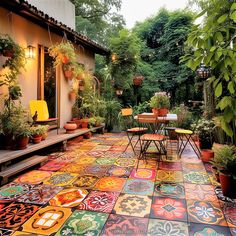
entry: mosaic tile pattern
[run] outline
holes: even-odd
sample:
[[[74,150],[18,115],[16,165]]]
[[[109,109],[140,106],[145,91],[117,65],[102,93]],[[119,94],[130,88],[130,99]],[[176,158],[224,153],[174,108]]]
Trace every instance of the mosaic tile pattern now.
[[[102,135],[95,135],[91,138],[82,141],[78,138],[69,141],[67,151],[48,154],[48,162],[37,170],[32,170],[18,176],[16,180],[0,188],[0,235],[29,235],[33,236],[50,235],[78,235],[93,236],[97,235],[126,236],[136,235],[141,236],[206,236],[236,236],[236,200],[223,196],[222,191],[211,170],[211,164],[207,163],[203,164],[201,160],[196,157],[189,147],[185,154],[179,159],[175,153],[177,145],[172,145],[171,159],[168,152],[168,157],[162,156],[157,156],[155,148],[151,147],[148,161],[140,161],[138,170],[136,171],[138,147],[136,156],[130,147],[126,152],[122,152],[127,144],[127,137],[125,133],[106,133]]]

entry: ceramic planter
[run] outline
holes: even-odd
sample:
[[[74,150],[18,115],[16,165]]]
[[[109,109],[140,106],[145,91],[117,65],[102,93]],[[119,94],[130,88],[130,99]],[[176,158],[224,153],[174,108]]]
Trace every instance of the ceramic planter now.
[[[201,158],[203,162],[210,162],[214,157],[214,152],[210,149],[202,149],[201,152]]]
[[[42,135],[32,135],[32,142],[35,144],[40,143],[42,139]]]
[[[213,166],[211,168],[214,175],[218,183],[219,181],[220,183],[219,174],[219,170],[218,172],[217,167]]]
[[[16,140],[16,149],[21,150],[26,149],[29,142],[29,137],[17,137]]]
[[[66,133],[69,134],[74,133],[77,128],[77,126],[75,122],[71,121],[72,122],[67,122],[64,126],[63,128],[66,129]]]
[[[228,197],[235,198],[236,198],[236,188],[235,190],[236,181],[229,175],[222,173],[220,173],[219,176],[222,189],[222,191],[223,195]]]

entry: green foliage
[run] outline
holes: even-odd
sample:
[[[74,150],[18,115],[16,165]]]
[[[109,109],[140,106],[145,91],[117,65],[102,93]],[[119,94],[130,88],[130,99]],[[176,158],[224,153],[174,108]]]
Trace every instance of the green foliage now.
[[[214,157],[214,158],[212,162],[211,163],[220,171],[226,174],[228,174],[232,176],[232,177],[236,179],[236,157],[235,148],[234,146],[224,145],[221,147],[214,147],[213,145]]]
[[[32,136],[37,135],[41,135],[48,131],[48,126],[42,125],[38,125],[36,126],[32,126],[30,129],[31,134]]]
[[[222,0],[208,0],[201,1],[202,11],[199,15],[205,15],[204,24],[194,26],[188,37],[186,48],[186,53],[182,60],[194,71],[202,61],[206,65],[211,67],[213,76],[208,80],[213,83],[215,95],[217,98],[217,108],[220,113],[219,119],[223,130],[230,136],[232,137],[234,133],[233,129],[236,119],[235,77],[236,73],[236,66],[235,57],[236,55],[234,42],[235,36],[236,10],[234,1]]]
[[[134,71],[137,65],[138,60],[140,52],[140,42],[136,35],[132,33],[127,30],[121,30],[119,33],[119,37],[112,37],[110,40],[110,48],[112,52],[112,59],[110,64],[111,70],[111,74],[113,78],[115,81],[115,87],[117,88],[121,88],[125,89],[129,88],[132,82],[131,78],[134,76]]]
[[[152,98],[151,96],[150,103],[150,107],[153,108],[167,108],[167,110],[170,106],[170,104],[169,97],[166,95],[161,95],[155,94]]]

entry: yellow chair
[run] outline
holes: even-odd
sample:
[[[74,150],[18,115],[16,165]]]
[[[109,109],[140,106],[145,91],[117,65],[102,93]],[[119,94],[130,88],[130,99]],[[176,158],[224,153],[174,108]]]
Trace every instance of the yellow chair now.
[[[48,106],[47,105],[46,101],[42,100],[32,100],[29,102],[30,112],[32,117],[35,123],[42,124],[46,123],[55,122],[56,120],[57,126],[57,134],[58,132],[58,118],[49,118]]]

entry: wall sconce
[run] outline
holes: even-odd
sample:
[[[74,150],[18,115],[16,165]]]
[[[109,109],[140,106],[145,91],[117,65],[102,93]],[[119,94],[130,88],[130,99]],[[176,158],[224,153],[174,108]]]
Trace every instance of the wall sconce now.
[[[35,50],[36,48],[34,46],[28,45],[26,49],[25,50],[25,55],[27,59],[34,59],[35,57]]]

